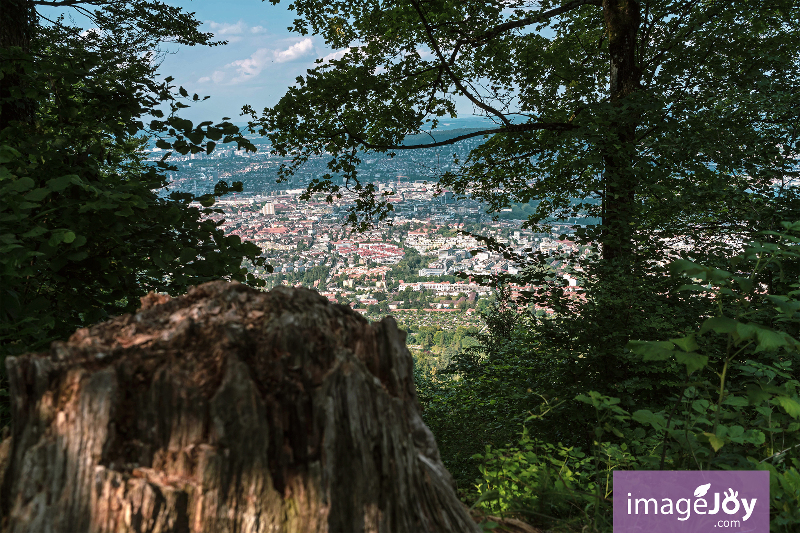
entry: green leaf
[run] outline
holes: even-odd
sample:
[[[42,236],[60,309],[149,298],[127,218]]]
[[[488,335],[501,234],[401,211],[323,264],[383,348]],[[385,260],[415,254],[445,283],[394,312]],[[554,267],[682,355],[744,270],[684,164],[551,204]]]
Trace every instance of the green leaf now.
[[[722,270],[704,266],[683,259],[679,259],[672,262],[670,266],[671,271],[675,274],[681,273],[687,276],[715,283],[721,283],[731,277],[731,273]]]
[[[774,304],[779,309],[781,313],[793,317],[800,309],[800,301],[790,298],[786,296],[766,295],[765,298]]]
[[[702,434],[707,437],[710,444],[716,453],[718,451],[724,446],[725,443],[723,439],[712,433],[705,432]]]
[[[19,151],[7,145],[0,145],[0,164],[8,163],[18,158],[22,155]]]
[[[675,357],[678,362],[686,366],[687,375],[690,375],[696,371],[700,370],[708,365],[708,357],[694,352],[685,353],[681,352],[675,352]]]
[[[760,431],[756,429],[749,429],[745,431],[743,438],[744,442],[756,445],[757,447],[765,443],[766,437],[763,431]]]
[[[69,174],[55,178],[47,181],[47,187],[53,191],[56,192],[62,191],[72,183],[74,178],[78,178],[79,177],[73,174]]]
[[[651,426],[655,429],[660,431],[666,428],[666,420],[661,414],[654,414],[651,410],[636,410],[632,415],[633,419],[642,424]]]
[[[671,342],[680,348],[685,352],[691,352],[699,348],[698,344],[696,343],[694,334],[691,335],[678,339],[670,339],[670,343]]]
[[[179,140],[174,142],[172,146],[179,154],[183,155],[187,155],[191,150],[188,144],[183,140]]]
[[[773,399],[773,403],[777,403],[779,405],[793,418],[797,419],[800,415],[800,405],[797,401],[792,398],[785,396],[777,396]]]
[[[198,145],[199,144],[203,142],[204,136],[203,132],[197,131],[191,131],[193,132],[188,132],[186,133],[186,137],[194,144]]]
[[[64,230],[59,230],[52,232],[50,239],[48,241],[49,246],[54,247],[63,242],[71,242],[75,239],[75,234],[70,231]],[[68,237],[69,241],[65,241]]]
[[[725,399],[722,404],[740,407],[744,407],[750,404],[745,397],[729,395]]]
[[[51,191],[47,188],[38,188],[29,192],[24,196],[25,200],[32,202],[39,202],[45,198]]]
[[[499,491],[495,489],[495,490],[486,491],[480,495],[473,505],[473,508],[478,505],[484,502],[490,501],[494,501],[500,499],[501,495]],[[487,474],[497,474],[492,472],[487,472]]]
[[[743,427],[739,425],[733,425],[728,428],[728,437],[731,438],[738,438],[742,436],[743,436],[745,431]]]
[[[713,331],[720,334],[728,334],[736,332],[736,329],[738,322],[728,317],[722,316],[712,317],[705,320],[702,325],[700,330],[700,334],[703,334],[709,331]]]
[[[25,238],[37,237],[49,231],[48,229],[40,226],[37,226],[23,234],[22,233],[22,237]]]
[[[179,259],[182,264],[186,264],[196,259],[197,254],[197,250],[189,247],[181,248]]]
[[[747,390],[748,401],[750,405],[757,405],[769,400],[773,395],[768,392],[763,390],[762,387],[756,384],[748,385]]]
[[[173,127],[184,132],[192,131],[193,125],[192,121],[175,116],[172,116],[168,121]],[[188,107],[187,105],[183,107]]]
[[[597,399],[581,394],[577,394],[574,399],[577,401],[591,405],[597,406]]]
[[[797,347],[800,343],[788,334],[783,332],[779,332],[762,326],[755,326],[755,332],[758,343],[754,352],[757,353],[765,351],[772,351],[780,348],[784,348],[788,349],[792,347]]]
[[[206,137],[214,141],[219,141],[223,135],[223,131],[219,128],[208,127],[206,131]]]
[[[18,244],[6,244],[8,245],[0,246],[0,254],[5,254],[18,249],[22,248],[22,245]]]
[[[668,341],[644,341],[632,340],[627,343],[627,348],[638,355],[642,355],[644,361],[663,360],[667,360],[673,357],[675,353],[675,347],[673,343]]]
[[[751,292],[753,288],[753,283],[751,279],[744,277],[734,276],[733,278],[737,283],[741,291],[746,294]]]
[[[29,177],[25,177],[19,178],[11,182],[7,187],[12,191],[19,192],[23,192],[27,191],[31,189],[35,186],[35,181]]]

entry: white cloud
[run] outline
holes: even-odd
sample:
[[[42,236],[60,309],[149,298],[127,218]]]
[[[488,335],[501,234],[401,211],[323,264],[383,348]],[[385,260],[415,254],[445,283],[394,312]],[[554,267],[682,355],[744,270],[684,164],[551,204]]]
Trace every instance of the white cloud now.
[[[204,83],[213,82],[218,84],[224,81],[225,77],[225,72],[217,70],[210,76],[205,76],[198,79],[198,83]]]
[[[333,52],[323,57],[322,60],[323,63],[328,63],[329,61],[341,59],[346,53],[350,51],[350,47],[344,49]]]
[[[275,52],[275,61],[280,63],[292,61],[308,55],[313,49],[313,43],[310,38],[306,38],[284,50]]]
[[[311,38],[279,40],[266,47],[257,47],[257,43],[263,43],[265,36],[270,34],[264,26],[250,26],[243,21],[232,24],[206,21],[204,29],[213,31],[215,37],[232,41],[240,41],[237,50],[247,49],[254,50],[248,57],[231,61],[211,74],[203,75],[198,78],[196,82],[206,84],[211,83],[221,85],[235,85],[258,78],[264,69],[275,63],[289,63],[315,58],[317,51]],[[347,50],[332,54],[340,58]]]
[[[246,29],[246,24],[242,21],[237,22],[236,24],[224,23],[219,23],[212,21],[205,22],[216,37],[236,35],[240,35],[244,33]]]
[[[226,65],[225,68],[235,68],[236,72],[236,76],[231,79],[230,83],[234,84],[243,82],[257,77],[269,63],[284,63],[294,61],[307,56],[314,51],[313,41],[309,37],[294,44],[283,50],[279,50],[266,48],[260,48],[257,50],[246,59],[236,60]],[[222,73],[218,71],[210,79],[216,83],[222,82]]]
[[[215,38],[220,39],[224,39],[231,43],[235,43],[239,42],[249,34],[254,35],[265,33],[266,29],[262,26],[257,26],[251,27],[245,22],[241,20],[235,24],[227,22],[215,22],[212,20],[207,20],[203,29],[212,32]]]
[[[247,59],[232,61],[225,68],[236,67],[237,76],[233,78],[232,83],[238,83],[259,75],[268,62],[273,61],[273,52],[266,48],[260,48]]]

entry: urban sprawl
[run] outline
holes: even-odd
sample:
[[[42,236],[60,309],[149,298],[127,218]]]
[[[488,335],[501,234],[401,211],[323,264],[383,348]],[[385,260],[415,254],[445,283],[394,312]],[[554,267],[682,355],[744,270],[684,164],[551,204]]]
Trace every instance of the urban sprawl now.
[[[223,212],[210,215],[224,232],[258,244],[273,271],[249,265],[252,272],[267,281],[267,289],[281,284],[313,288],[331,301],[346,304],[374,319],[391,313],[409,333],[411,347],[446,356],[470,344],[482,326],[479,312],[489,306],[495,297],[492,287],[480,284],[473,278],[495,274],[517,274],[519,266],[474,238],[470,233],[489,237],[522,255],[535,250],[554,255],[580,251],[568,236],[579,219],[553,228],[553,233],[535,233],[522,227],[523,219],[516,207],[491,216],[482,203],[434,188],[434,176],[450,167],[440,152],[425,149],[393,157],[365,157],[359,175],[375,183],[380,193],[387,192],[393,211],[389,222],[367,232],[353,232],[344,220],[356,197],[343,188],[342,197],[329,204],[321,194],[307,201],[300,198],[308,183],[326,172],[324,158],[309,161],[289,182],[276,183],[277,169],[284,160],[270,155],[263,145],[256,153],[223,149],[210,155],[196,154],[169,158],[179,171],[170,174],[170,191],[181,190],[199,195],[209,193],[219,180],[243,182],[244,191],[218,199],[214,207]],[[568,290],[579,291],[579,280],[553,262],[556,274],[562,277]],[[467,142],[456,148],[462,158],[473,145]],[[164,154],[153,148],[150,159],[158,159]],[[518,286],[515,290],[532,289]]]

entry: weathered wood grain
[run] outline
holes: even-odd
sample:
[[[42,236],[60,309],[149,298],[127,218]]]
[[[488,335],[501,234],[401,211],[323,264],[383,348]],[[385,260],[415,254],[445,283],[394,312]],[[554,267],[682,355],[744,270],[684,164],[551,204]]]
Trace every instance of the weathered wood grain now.
[[[53,343],[50,352],[7,358],[13,417],[12,437],[0,447],[0,529],[5,533],[233,532],[250,533],[283,532],[380,533],[473,532],[478,530],[454,492],[433,438],[421,419],[413,379],[413,365],[404,337],[391,317],[372,324],[346,307],[333,304],[310,290],[279,288],[265,294],[236,283],[214,282],[194,288],[180,299],[148,295],[141,310],[77,332],[65,343]]]

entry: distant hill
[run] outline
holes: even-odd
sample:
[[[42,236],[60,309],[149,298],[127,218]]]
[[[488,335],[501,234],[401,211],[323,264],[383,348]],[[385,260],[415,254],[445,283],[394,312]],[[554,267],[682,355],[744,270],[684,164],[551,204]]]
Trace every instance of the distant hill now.
[[[495,128],[496,124],[484,117],[479,117],[470,116],[461,118],[441,120],[437,128],[430,135],[424,134],[412,135],[405,138],[403,144],[408,146],[421,145],[448,140],[458,136],[467,134],[478,131]],[[256,145],[268,144],[268,138],[251,134],[245,135]],[[244,129],[248,123],[242,122],[234,122],[233,124],[240,128]],[[155,145],[155,139],[151,139],[148,144],[148,148],[152,149]],[[166,138],[167,141],[174,141],[174,138]],[[144,135],[145,131],[140,133]]]
[[[412,135],[405,138],[403,144],[407,146],[421,145],[444,141],[463,135],[491,128],[490,124],[484,127],[461,128],[442,130],[437,129],[430,134],[424,134]]]

